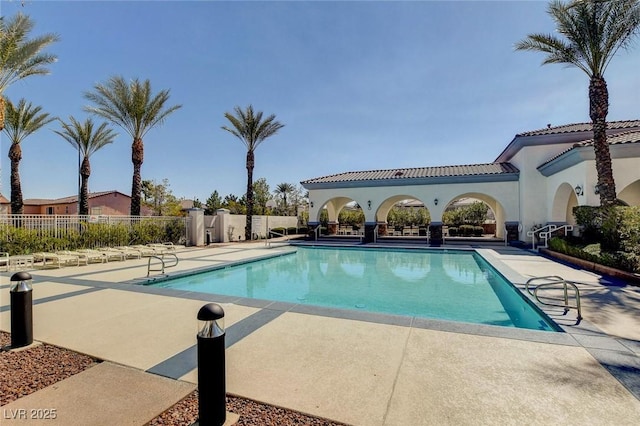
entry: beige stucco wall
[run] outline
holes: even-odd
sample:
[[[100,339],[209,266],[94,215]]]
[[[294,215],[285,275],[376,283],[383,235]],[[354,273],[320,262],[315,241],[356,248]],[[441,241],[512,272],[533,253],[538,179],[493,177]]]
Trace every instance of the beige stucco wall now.
[[[432,222],[441,222],[443,213],[449,203],[463,197],[471,197],[483,200],[494,210],[498,224],[497,235],[502,236],[505,221],[517,221],[519,216],[518,195],[518,182],[514,181],[501,182],[459,183],[420,185],[363,187],[354,188],[310,189],[309,199],[314,203],[310,210],[310,221],[315,222],[319,221],[320,213],[323,206],[327,206],[330,221],[335,222],[341,209],[348,203],[354,201],[360,205],[365,215],[365,223],[385,223],[387,214],[395,202],[407,199],[416,199],[422,201],[430,213]]]

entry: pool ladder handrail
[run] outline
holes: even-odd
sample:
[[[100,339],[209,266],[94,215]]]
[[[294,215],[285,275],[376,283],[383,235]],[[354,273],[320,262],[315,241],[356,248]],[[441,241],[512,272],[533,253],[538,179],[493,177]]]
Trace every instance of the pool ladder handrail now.
[[[276,232],[269,228],[267,231],[268,234],[265,243],[265,247],[271,247],[272,243],[269,237],[270,237],[271,234],[276,235],[279,237],[286,237],[286,243],[284,244],[289,244],[289,242],[290,238],[289,238],[288,234]]]
[[[559,276],[544,276],[542,277],[535,277],[528,280],[525,284],[526,291],[536,299],[538,303],[544,305],[564,308],[564,312],[563,315],[566,315],[570,309],[577,309],[577,320],[576,325],[579,324],[582,319],[581,310],[580,293],[579,289],[575,283],[566,280]],[[543,288],[557,286],[558,284],[562,285],[563,293],[563,304],[550,303],[542,301],[538,295],[538,291]],[[576,301],[576,305],[570,305],[568,290],[569,286],[574,290]],[[530,284],[541,280],[545,281],[536,285],[533,291],[529,288]]]
[[[151,272],[161,272],[163,275],[165,272],[165,268],[168,268],[177,266],[179,260],[175,253],[163,253],[159,255],[153,255],[149,256],[148,261],[148,267],[147,276],[148,278]],[[151,263],[152,259],[156,259],[160,261],[160,265],[161,265],[160,269],[152,269],[152,265]],[[167,259],[174,263],[167,264],[164,259],[165,255],[167,256],[171,256],[174,258],[170,259]]]

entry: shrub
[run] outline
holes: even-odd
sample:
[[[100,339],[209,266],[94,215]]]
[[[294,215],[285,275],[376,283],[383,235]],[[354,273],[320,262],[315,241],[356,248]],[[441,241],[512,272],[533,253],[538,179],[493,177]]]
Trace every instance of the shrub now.
[[[456,227],[449,227],[448,230],[449,237],[450,236],[454,237],[458,235],[458,228]]]
[[[482,236],[484,231],[484,228],[481,226],[474,226],[473,229],[473,235],[477,237]]]
[[[470,225],[462,225],[459,227],[459,231],[460,235],[467,237],[473,235],[474,226]]]

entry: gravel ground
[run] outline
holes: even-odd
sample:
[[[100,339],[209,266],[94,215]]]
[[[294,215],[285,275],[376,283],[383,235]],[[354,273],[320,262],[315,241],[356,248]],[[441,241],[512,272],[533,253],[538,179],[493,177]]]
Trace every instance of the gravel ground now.
[[[20,398],[78,373],[96,364],[98,361],[88,356],[47,344],[42,344],[20,351],[0,351],[0,407]],[[344,426],[344,424],[318,418],[294,411],[272,406],[233,396],[227,396],[227,411],[240,415],[238,426],[260,425],[271,426],[309,425],[314,426]],[[148,425],[191,426],[198,418],[198,395],[195,391],[151,421]],[[10,334],[0,331],[0,347],[10,346]]]

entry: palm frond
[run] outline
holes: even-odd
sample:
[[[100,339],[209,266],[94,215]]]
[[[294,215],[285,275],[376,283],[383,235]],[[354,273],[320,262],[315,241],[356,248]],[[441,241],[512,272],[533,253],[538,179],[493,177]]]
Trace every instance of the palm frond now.
[[[5,128],[3,130],[7,135],[12,144],[19,144],[27,137],[57,118],[51,116],[47,113],[42,111],[42,106],[34,106],[29,102],[22,98],[16,106],[8,99],[6,103]]]
[[[542,64],[561,63],[579,68],[591,77],[603,75],[612,58],[621,47],[628,46],[633,36],[637,35],[640,22],[640,3],[636,0],[576,0],[568,2],[553,0],[548,7],[548,12],[555,22],[559,36],[535,34],[516,44],[516,49],[536,51],[548,54]]]
[[[92,118],[87,118],[83,124],[70,115],[68,124],[60,119],[62,130],[54,130],[54,132],[71,144],[75,149],[79,150],[81,155],[86,158],[90,157],[94,153],[108,144],[112,143],[117,135],[114,130],[108,127],[108,122],[103,122],[94,132],[94,124]]]
[[[180,105],[165,107],[169,99],[169,90],[162,90],[154,97],[149,80],[142,81],[135,79],[128,84],[122,76],[113,76],[104,84],[95,84],[94,91],[85,93],[85,98],[94,104],[85,107],[86,111],[104,118],[121,127],[135,139],[142,139],[148,131],[158,125],[163,124],[166,117],[183,106]]]
[[[42,51],[60,39],[56,34],[46,34],[29,39],[29,34],[35,25],[28,16],[19,13],[7,21],[3,19],[0,25],[0,94],[11,84],[26,77],[33,75],[44,75],[49,73],[48,65],[54,63],[58,58],[54,55]]]

